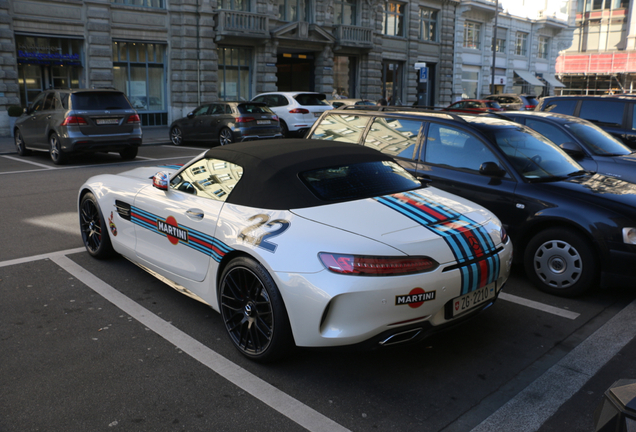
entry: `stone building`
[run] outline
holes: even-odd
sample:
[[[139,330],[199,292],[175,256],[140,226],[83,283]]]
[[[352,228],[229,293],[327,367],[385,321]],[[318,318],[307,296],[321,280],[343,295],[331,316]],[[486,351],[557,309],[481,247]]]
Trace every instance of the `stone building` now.
[[[47,88],[69,88],[113,87],[124,91],[140,114],[144,126],[165,125],[203,103],[219,100],[247,100],[265,91],[319,91],[333,97],[342,96],[375,100],[384,97],[395,103],[446,106],[451,102],[452,91],[455,12],[460,0],[425,0],[414,2],[387,0],[0,0],[0,135],[10,135],[10,125],[6,109],[12,105],[27,106],[40,91]]]

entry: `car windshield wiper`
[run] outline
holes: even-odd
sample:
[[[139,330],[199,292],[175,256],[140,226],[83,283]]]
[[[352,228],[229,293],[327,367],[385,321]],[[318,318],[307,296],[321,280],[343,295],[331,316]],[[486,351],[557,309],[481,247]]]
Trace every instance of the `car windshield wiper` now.
[[[574,177],[584,175],[588,175],[595,174],[594,172],[587,170],[580,170],[568,174],[567,177]]]

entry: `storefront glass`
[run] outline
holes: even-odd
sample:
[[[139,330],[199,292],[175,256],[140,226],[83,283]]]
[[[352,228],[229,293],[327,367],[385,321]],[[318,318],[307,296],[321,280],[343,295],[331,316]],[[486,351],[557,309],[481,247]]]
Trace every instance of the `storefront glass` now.
[[[218,95],[220,100],[239,101],[250,100],[252,96],[251,81],[251,68],[252,50],[245,48],[239,48],[219,47],[218,52],[219,84],[219,91]]]
[[[357,60],[355,57],[341,56],[334,56],[334,90],[332,96],[335,98],[356,98],[356,70]]]
[[[124,92],[133,106],[139,112],[143,125],[167,125],[166,96],[164,64],[165,52],[165,45],[159,44],[149,44],[132,42],[114,41],[113,46],[114,65],[113,72],[114,87]]]

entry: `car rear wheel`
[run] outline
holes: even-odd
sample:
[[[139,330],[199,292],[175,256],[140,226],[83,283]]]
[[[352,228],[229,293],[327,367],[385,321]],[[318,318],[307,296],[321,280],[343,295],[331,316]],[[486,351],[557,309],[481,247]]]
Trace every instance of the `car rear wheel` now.
[[[226,329],[235,347],[245,356],[255,361],[264,362],[275,360],[286,354],[294,345],[289,321],[283,301],[274,281],[269,274],[259,263],[248,257],[239,257],[232,260],[224,270],[220,281],[219,300],[221,313]]]
[[[20,156],[27,156],[31,154],[31,151],[26,148],[25,143],[21,134],[19,130],[16,130],[14,135],[14,139],[15,145],[17,152]]]
[[[527,277],[541,290],[551,294],[568,297],[580,295],[587,291],[598,280],[598,266],[594,256],[593,249],[589,242],[573,230],[560,228],[551,228],[543,231],[536,235],[528,244],[525,251],[524,262]]]
[[[175,146],[179,146],[183,144],[183,137],[181,129],[179,127],[175,126],[170,131],[170,137],[171,141]]]
[[[289,138],[289,136],[290,136],[288,127],[284,121],[282,120],[280,120],[280,122],[281,132],[284,138]]]
[[[120,155],[122,159],[127,160],[132,160],[136,158],[138,153],[138,147],[136,146],[132,146],[128,148],[119,152]]]
[[[80,228],[83,242],[89,254],[96,258],[102,259],[112,256],[114,252],[107,229],[107,224],[103,217],[95,196],[91,193],[86,193],[82,198],[80,202]]]
[[[219,141],[220,145],[226,145],[232,143],[234,140],[233,135],[230,129],[226,128],[223,128],[219,133]]]
[[[67,155],[62,151],[59,137],[56,133],[52,133],[49,138],[49,151],[51,159],[54,164],[59,165],[66,163],[67,159]]]

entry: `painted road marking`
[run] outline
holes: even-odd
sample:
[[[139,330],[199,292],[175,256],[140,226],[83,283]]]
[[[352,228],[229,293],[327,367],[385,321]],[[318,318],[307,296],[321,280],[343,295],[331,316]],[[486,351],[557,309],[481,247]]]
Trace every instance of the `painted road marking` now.
[[[499,294],[499,298],[503,300],[539,310],[565,318],[573,320],[579,317],[580,314],[568,310],[555,307],[551,306],[538,302],[526,299],[503,292]]]
[[[19,158],[5,155],[4,158],[20,162],[37,166],[48,169],[56,169],[52,166],[50,166],[43,164],[37,163],[24,158]]]

